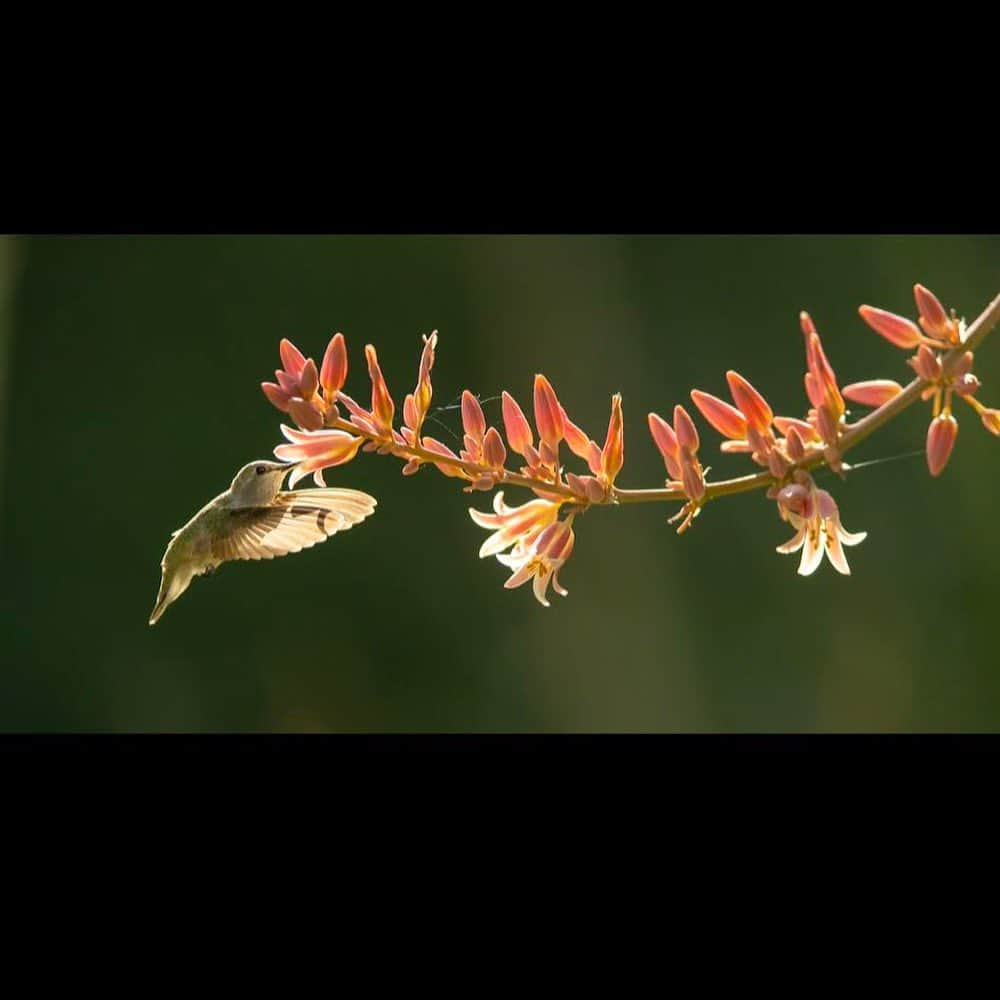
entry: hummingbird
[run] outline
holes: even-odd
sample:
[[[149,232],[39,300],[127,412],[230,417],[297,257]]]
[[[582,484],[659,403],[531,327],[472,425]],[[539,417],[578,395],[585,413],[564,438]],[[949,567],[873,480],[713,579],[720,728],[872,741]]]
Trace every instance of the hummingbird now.
[[[347,530],[373,513],[377,500],[363,492],[344,488],[313,488],[294,491],[282,491],[283,479],[295,465],[259,460],[242,467],[232,481],[230,488],[213,499],[172,535],[161,562],[162,577],[157,600],[149,620],[150,625],[155,624],[170,604],[183,594],[195,577],[212,573],[220,564],[231,560],[270,559],[310,547],[339,531]]]

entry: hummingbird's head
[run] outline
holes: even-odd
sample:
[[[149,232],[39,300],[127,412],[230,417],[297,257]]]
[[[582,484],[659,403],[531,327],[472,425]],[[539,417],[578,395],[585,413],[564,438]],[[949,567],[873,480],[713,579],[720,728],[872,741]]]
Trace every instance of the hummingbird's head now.
[[[232,481],[230,491],[238,506],[258,506],[271,503],[280,490],[285,476],[294,468],[296,463],[282,463],[264,460],[249,463],[241,468]]]

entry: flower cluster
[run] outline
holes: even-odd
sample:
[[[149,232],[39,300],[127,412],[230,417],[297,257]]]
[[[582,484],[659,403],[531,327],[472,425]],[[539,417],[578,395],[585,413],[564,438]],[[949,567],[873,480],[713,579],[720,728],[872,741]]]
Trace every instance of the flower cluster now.
[[[546,376],[537,374],[534,381],[534,430],[514,396],[504,391],[501,410],[503,430],[489,424],[478,398],[467,389],[461,396],[463,446],[458,453],[422,431],[433,397],[431,378],[438,338],[437,331],[425,337],[416,386],[403,400],[401,428],[394,427],[396,408],[372,345],[364,347],[371,388],[371,406],[367,409],[343,391],[347,373],[346,345],[340,332],[332,338],[319,368],[287,339],[280,342],[281,369],[276,372],[277,383],[262,382],[262,391],[277,408],[290,415],[298,427],[280,426],[288,443],[275,447],[276,457],[296,464],[290,481],[292,485],[311,471],[318,485],[325,485],[322,470],[348,462],[361,450],[393,455],[403,460],[403,475],[411,475],[430,464],[446,475],[466,481],[465,491],[489,491],[504,483],[531,489],[538,498],[519,507],[508,507],[498,492],[492,514],[469,510],[474,522],[493,531],[479,555],[493,555],[513,572],[505,586],[515,587],[533,578],[536,598],[546,607],[548,588],[565,595],[556,574],[572,553],[575,537],[572,526],[576,515],[591,505],[613,502],[615,481],[624,463],[624,424],[620,394],[613,395],[607,433],[602,447],[570,419]],[[560,450],[563,442],[588,468],[579,474],[564,470]],[[524,460],[518,471],[505,467],[511,452]]]
[[[926,439],[926,459],[931,476],[939,476],[947,464],[957,439],[958,423],[952,412],[953,397],[961,398],[976,411],[986,429],[996,435],[1000,435],[1000,411],[986,407],[974,396],[980,387],[979,379],[972,373],[974,353],[961,350],[967,335],[966,323],[953,310],[948,314],[936,296],[920,283],[913,287],[918,315],[918,323],[899,315],[866,305],[859,307],[860,315],[870,327],[895,346],[916,352],[907,362],[923,383],[921,399],[934,401]],[[850,399],[863,405],[880,406],[904,390],[896,383],[886,379],[845,386],[844,394]]]
[[[805,576],[817,569],[825,550],[839,572],[849,572],[840,543],[855,544],[864,538],[842,532],[835,503],[827,491],[817,491],[805,468],[822,461],[840,474],[844,473],[839,444],[844,431],[845,403],[834,371],[823,348],[820,336],[807,312],[800,313],[800,325],[805,338],[806,359],[805,388],[810,407],[804,419],[776,415],[764,396],[745,378],[732,369],[725,374],[733,405],[707,392],[694,388],[690,397],[704,418],[726,439],[720,447],[723,452],[749,454],[752,461],[766,469],[772,480],[767,496],[777,501],[779,515],[799,530],[793,541],[777,549],[784,554],[804,549],[799,572]],[[662,439],[664,423],[650,413],[650,430],[666,460]]]
[[[591,506],[656,501],[680,501],[678,534],[687,530],[707,503],[721,496],[761,488],[796,534],[776,550],[781,553],[801,552],[798,573],[809,576],[826,557],[840,574],[850,573],[843,547],[860,544],[866,534],[845,531],[832,494],[816,486],[812,473],[821,466],[846,476],[845,452],[916,399],[933,400],[933,413],[925,447],[930,474],[939,475],[950,457],[958,431],[951,403],[957,396],[975,409],[988,431],[1000,436],[1000,410],[986,408],[975,396],[981,385],[971,370],[984,327],[1000,318],[1000,296],[970,329],[921,284],[914,287],[918,322],[865,305],[859,311],[866,323],[897,347],[915,352],[908,362],[919,378],[907,389],[887,378],[855,382],[841,388],[812,318],[803,311],[798,318],[805,341],[805,413],[802,417],[777,415],[761,392],[736,370],[725,373],[730,402],[697,388],[689,395],[698,412],[722,437],[721,452],[747,455],[759,471],[737,479],[710,481],[699,457],[700,439],[695,421],[682,404],[674,406],[672,423],[651,411],[647,425],[668,473],[664,489],[630,490],[616,486],[625,461],[622,396],[612,395],[608,428],[602,446],[570,418],[547,377],[537,373],[533,379],[533,424],[512,394],[502,391],[499,419],[491,423],[478,397],[466,389],[461,395],[462,436],[459,451],[422,432],[434,399],[431,378],[438,341],[437,331],[425,336],[415,386],[397,410],[372,344],[364,347],[371,401],[365,406],[343,392],[348,370],[346,342],[339,332],[330,341],[319,366],[284,338],[275,382],[262,382],[263,393],[295,426],[280,425],[286,442],[274,448],[276,457],[294,464],[291,485],[309,473],[323,487],[323,470],[350,462],[361,450],[399,458],[408,477],[428,465],[463,482],[466,493],[523,487],[535,495],[521,506],[507,506],[503,490],[495,494],[492,512],[468,511],[475,524],[491,532],[479,550],[480,558],[493,556],[510,571],[507,589],[532,581],[535,597],[546,607],[549,588],[565,596],[558,576],[575,548],[574,520]],[[849,423],[845,400],[873,408],[861,421]],[[569,472],[562,462],[572,455],[584,465]]]
[[[800,575],[810,575],[820,565],[824,552],[837,571],[848,576],[850,571],[841,545],[857,545],[865,539],[866,533],[849,533],[842,527],[836,503],[828,492],[817,488],[811,476],[802,470],[795,470],[792,482],[775,493],[780,515],[797,529],[794,538],[776,548],[778,553],[789,554],[801,550],[802,554],[798,571]]]
[[[697,456],[700,441],[696,426],[687,411],[679,404],[674,407],[674,420],[673,427],[653,411],[647,417],[650,433],[662,457],[670,479],[666,483],[667,488],[679,488],[689,500],[674,517],[670,519],[670,523],[682,519],[678,531],[679,535],[689,528],[693,520],[699,513],[706,490],[704,471]]]

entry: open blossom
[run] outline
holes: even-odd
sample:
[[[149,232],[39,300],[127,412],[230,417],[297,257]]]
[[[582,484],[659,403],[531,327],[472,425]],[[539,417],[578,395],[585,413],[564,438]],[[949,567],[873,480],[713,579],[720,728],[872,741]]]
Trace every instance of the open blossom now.
[[[817,488],[808,473],[796,473],[796,481],[782,488],[777,494],[779,513],[797,529],[794,538],[776,548],[777,553],[788,554],[802,550],[798,574],[805,576],[812,574],[818,567],[825,553],[836,570],[842,574],[849,575],[850,571],[842,546],[855,546],[866,538],[866,532],[850,533],[843,528],[836,503],[828,492]]]
[[[936,296],[924,286],[917,284],[914,288],[914,296],[919,316],[919,325],[906,317],[867,305],[859,306],[859,313],[868,325],[892,344],[903,349],[912,349],[924,345],[938,349],[944,349],[959,346],[965,337],[965,323],[954,315],[954,310],[950,317]]]
[[[273,453],[279,460],[299,463],[292,472],[289,481],[290,488],[308,473],[313,473],[316,485],[322,487],[326,485],[321,470],[350,462],[355,457],[363,439],[338,430],[305,431],[292,429],[283,424],[279,428],[290,443],[276,446]]]
[[[499,561],[514,571],[503,586],[508,589],[517,588],[532,579],[534,596],[545,607],[549,607],[547,592],[550,582],[554,591],[561,596],[567,596],[568,591],[559,584],[558,573],[573,552],[575,537],[572,527],[573,515],[564,520],[555,522],[543,530],[532,542],[518,541],[509,554],[500,553],[496,556]]]
[[[503,551],[518,541],[531,541],[557,518],[561,503],[538,498],[517,507],[510,507],[505,504],[503,491],[498,491],[494,498],[493,505],[495,513],[489,514],[470,508],[469,515],[478,526],[494,531],[481,546],[479,553],[481,559]]]
[[[470,516],[477,525],[493,531],[480,548],[480,559],[494,554],[500,562],[514,570],[504,587],[513,588],[533,579],[535,596],[544,606],[548,606],[546,595],[550,582],[556,592],[565,597],[566,591],[558,584],[557,573],[571,555],[575,539],[572,529],[572,515],[561,522],[557,519],[561,503],[539,498],[517,507],[509,507],[504,503],[502,490],[494,498],[494,515],[469,508]]]

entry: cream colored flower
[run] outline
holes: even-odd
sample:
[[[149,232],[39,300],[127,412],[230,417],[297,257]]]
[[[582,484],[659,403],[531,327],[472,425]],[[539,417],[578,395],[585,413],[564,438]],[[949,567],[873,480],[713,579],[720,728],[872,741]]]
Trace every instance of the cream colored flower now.
[[[859,544],[866,538],[866,532],[850,533],[843,528],[836,503],[827,491],[818,489],[808,474],[800,474],[800,481],[780,489],[777,498],[780,512],[798,531],[793,538],[776,548],[777,553],[788,554],[802,550],[798,574],[805,576],[812,574],[818,567],[825,552],[834,568],[843,575],[850,575],[850,570],[843,549],[844,545],[851,546]]]

